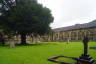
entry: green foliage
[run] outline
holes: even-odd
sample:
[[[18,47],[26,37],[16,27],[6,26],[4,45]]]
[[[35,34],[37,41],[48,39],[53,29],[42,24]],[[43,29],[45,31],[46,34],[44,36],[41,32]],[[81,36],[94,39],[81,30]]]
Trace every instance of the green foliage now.
[[[83,52],[83,44],[80,42],[71,42],[68,44],[65,42],[47,42],[49,43],[43,42],[45,43],[40,43],[27,46],[18,46],[15,48],[11,48],[10,50],[8,46],[3,47],[5,46],[0,46],[0,64],[54,64],[53,62],[49,62],[47,59],[51,57],[61,55],[68,56],[79,57]],[[96,50],[90,49],[89,50],[89,54],[95,59],[96,59]],[[67,60],[63,59],[58,59],[61,60],[66,61],[71,63],[73,62],[75,62],[70,59],[65,59]],[[90,41],[89,46],[96,46],[96,42],[91,42]]]
[[[50,24],[53,20],[53,18],[51,14],[49,9],[45,7],[43,7],[40,3],[39,5],[36,1],[35,3],[33,2],[31,1],[33,0],[25,0],[23,1],[21,0],[21,2],[16,4],[16,6],[15,6],[8,11],[7,10],[7,15],[6,13],[4,20],[6,17],[6,21],[2,21],[5,23],[6,22],[7,27],[8,27],[12,30],[17,31],[19,33],[23,33],[21,32],[28,34],[34,32],[39,34],[43,34],[47,32],[50,27],[49,26]]]
[[[6,0],[8,4],[6,4],[5,8],[2,9],[6,9],[1,12],[3,13],[0,18],[0,24],[5,27],[11,30],[11,31],[19,34],[22,35],[21,37],[22,39],[22,36],[26,39],[26,35],[28,34],[32,34],[33,33],[42,35],[46,33],[49,33],[47,32],[51,29],[49,25],[53,22],[53,18],[51,14],[51,12],[48,8],[44,7],[35,0],[16,0],[16,6],[14,2],[12,3],[10,3]],[[10,5],[10,6],[8,5],[9,3]]]

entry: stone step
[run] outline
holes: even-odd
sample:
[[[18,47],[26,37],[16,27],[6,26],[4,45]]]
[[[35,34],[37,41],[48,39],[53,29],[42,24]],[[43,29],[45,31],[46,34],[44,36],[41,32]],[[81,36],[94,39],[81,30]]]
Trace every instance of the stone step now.
[[[94,61],[92,58],[89,62],[92,64]]]
[[[92,58],[90,55],[87,60],[93,59]]]

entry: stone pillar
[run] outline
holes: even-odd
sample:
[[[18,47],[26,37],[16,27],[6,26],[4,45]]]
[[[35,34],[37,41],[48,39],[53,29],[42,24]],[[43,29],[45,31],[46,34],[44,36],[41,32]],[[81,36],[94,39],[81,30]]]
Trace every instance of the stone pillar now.
[[[76,41],[78,41],[78,29],[76,33],[77,34],[76,37]]]
[[[71,30],[68,34],[67,45],[71,40]]]
[[[14,39],[10,39],[9,44],[10,48],[15,48],[15,44]]]
[[[94,30],[94,40],[96,43],[96,27]]]

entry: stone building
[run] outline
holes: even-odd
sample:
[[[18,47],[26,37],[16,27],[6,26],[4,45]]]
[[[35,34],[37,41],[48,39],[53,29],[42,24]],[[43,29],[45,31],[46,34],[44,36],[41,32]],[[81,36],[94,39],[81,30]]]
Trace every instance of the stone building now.
[[[48,42],[57,42],[55,41],[59,42],[63,42],[76,41],[82,41],[82,40],[85,34],[86,35],[89,37],[90,41],[96,41],[96,20],[93,21],[88,23],[82,24],[77,24],[70,26],[64,27],[53,29],[54,33],[50,35],[47,35],[35,37],[33,35],[32,39],[31,37],[28,38],[31,38],[33,42],[35,41]]]
[[[64,27],[53,29],[54,33],[55,31],[54,37],[54,41],[81,41],[83,39],[84,35],[87,35],[91,41],[96,41],[96,20],[93,21],[88,23],[82,24],[77,24],[70,26]]]

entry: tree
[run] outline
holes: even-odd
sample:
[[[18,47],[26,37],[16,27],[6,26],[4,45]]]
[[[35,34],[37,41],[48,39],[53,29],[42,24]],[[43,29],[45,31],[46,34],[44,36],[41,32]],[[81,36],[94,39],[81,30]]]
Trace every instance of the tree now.
[[[0,22],[3,26],[7,26],[5,27],[10,29],[10,30],[15,32],[21,35],[21,44],[24,45],[26,44],[26,35],[31,34],[33,33],[42,35],[49,31],[50,29],[50,25],[49,27],[50,23],[54,22],[53,21],[53,18],[51,14],[51,12],[48,8],[44,7],[36,1],[34,0],[15,0],[17,1],[16,4],[17,5],[11,6],[13,5],[9,6],[7,7],[9,7],[7,11],[5,12],[4,10],[3,13],[5,15],[1,15],[2,22],[1,20]]]

